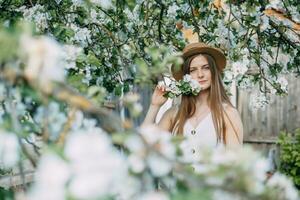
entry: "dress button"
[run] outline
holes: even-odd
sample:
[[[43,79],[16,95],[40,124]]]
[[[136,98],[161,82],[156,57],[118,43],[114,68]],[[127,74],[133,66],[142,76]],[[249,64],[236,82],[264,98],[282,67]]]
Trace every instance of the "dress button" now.
[[[192,135],[195,135],[196,133],[195,129],[194,131],[193,129],[191,132]]]
[[[192,149],[192,153],[194,154],[195,153],[195,149]]]

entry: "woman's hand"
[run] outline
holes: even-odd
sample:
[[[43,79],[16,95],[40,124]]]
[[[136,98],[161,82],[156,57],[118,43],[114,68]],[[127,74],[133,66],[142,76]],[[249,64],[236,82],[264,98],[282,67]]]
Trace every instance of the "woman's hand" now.
[[[164,104],[167,100],[167,98],[163,96],[165,93],[165,87],[163,86],[157,85],[155,88],[155,89],[152,95],[151,104],[155,106],[160,106]]]

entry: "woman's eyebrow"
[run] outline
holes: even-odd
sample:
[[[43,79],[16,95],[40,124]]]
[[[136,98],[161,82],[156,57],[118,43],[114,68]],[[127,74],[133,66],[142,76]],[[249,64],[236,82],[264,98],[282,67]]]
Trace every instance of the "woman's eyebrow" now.
[[[205,64],[201,66],[192,66],[189,68],[194,68],[201,67],[201,68],[210,64]]]
[[[210,64],[205,64],[200,67],[208,66]]]

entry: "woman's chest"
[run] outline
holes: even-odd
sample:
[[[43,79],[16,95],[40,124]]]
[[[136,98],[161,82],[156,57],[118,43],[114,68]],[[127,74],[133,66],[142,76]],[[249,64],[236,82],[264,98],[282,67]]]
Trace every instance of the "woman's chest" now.
[[[191,124],[189,120],[186,121],[184,126],[183,128],[183,132],[186,139],[194,146],[215,146],[217,143],[217,136],[211,115],[209,114],[207,117],[197,124],[195,126]]]

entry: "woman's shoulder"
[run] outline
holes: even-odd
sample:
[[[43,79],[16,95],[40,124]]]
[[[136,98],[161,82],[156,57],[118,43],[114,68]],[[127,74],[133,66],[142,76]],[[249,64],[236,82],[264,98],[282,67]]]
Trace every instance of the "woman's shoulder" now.
[[[228,128],[228,134],[227,139],[234,143],[241,144],[242,144],[243,138],[243,126],[240,114],[238,110],[233,106],[228,104],[226,104],[225,106],[224,104],[225,116],[225,123]]]
[[[238,126],[242,126],[241,116],[238,110],[233,106],[229,104],[224,104],[223,107],[224,107],[225,115],[226,116],[225,119],[225,123],[228,123],[232,125],[231,123],[232,123]]]
[[[233,119],[231,120],[237,121],[241,121],[241,117],[240,113],[237,108],[227,103],[222,103],[226,116],[225,120],[226,122],[226,118]]]
[[[225,111],[230,112],[238,112],[238,110],[232,105],[228,103],[222,103],[222,105]]]

